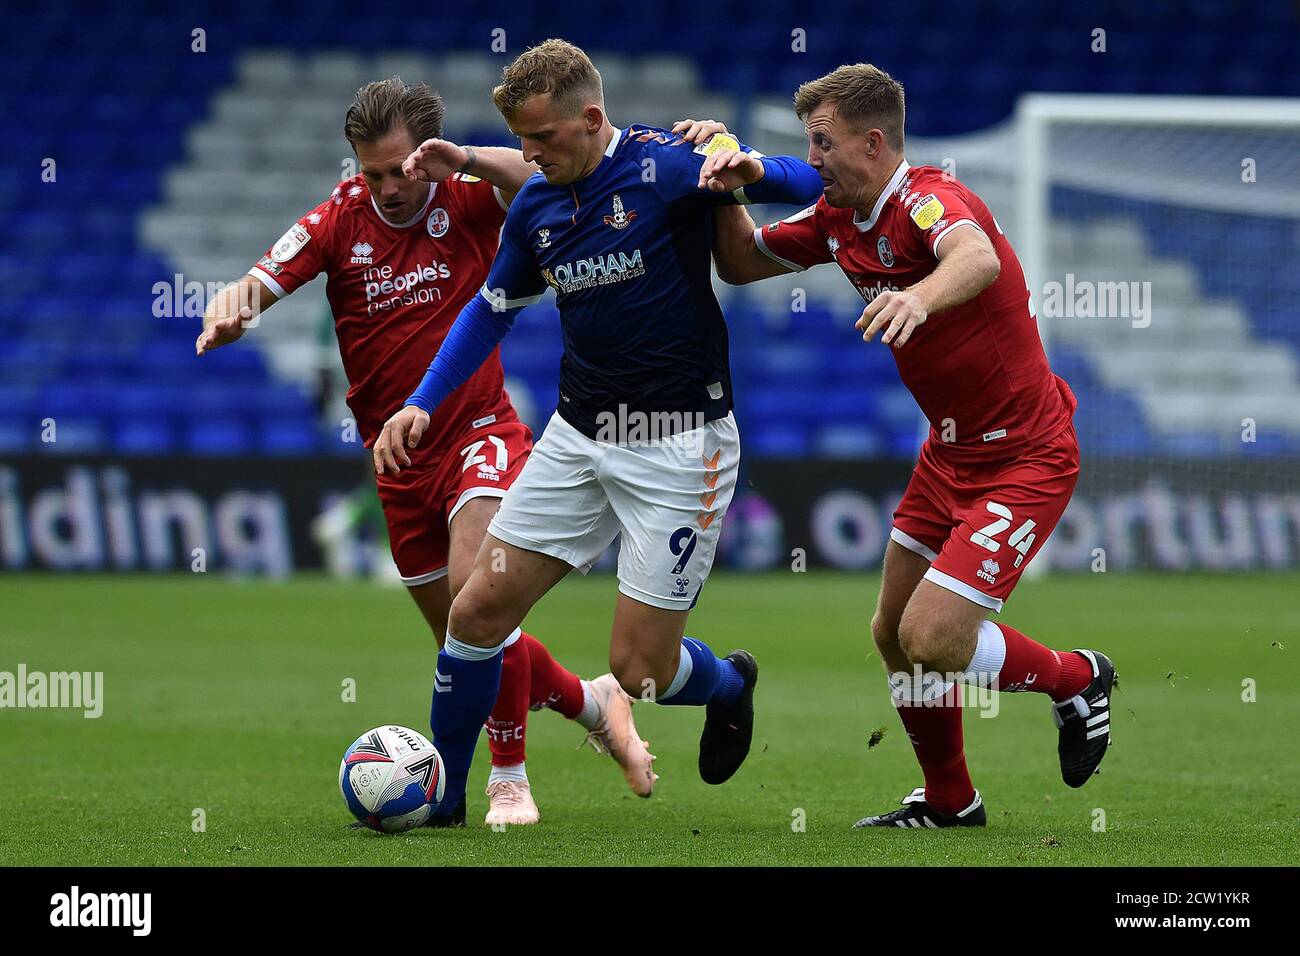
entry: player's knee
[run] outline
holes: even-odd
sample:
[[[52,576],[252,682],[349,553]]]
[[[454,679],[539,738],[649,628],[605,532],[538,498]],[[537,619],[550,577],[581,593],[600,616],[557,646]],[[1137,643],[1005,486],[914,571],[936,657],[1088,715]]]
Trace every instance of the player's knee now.
[[[471,587],[461,589],[452,603],[447,631],[459,641],[476,646],[489,647],[499,643],[513,630],[514,625],[501,609],[494,604],[490,597]]]
[[[891,651],[899,648],[899,630],[897,621],[884,615],[878,607],[871,621],[871,631],[874,643],[879,653],[883,656],[887,656]]]
[[[897,629],[897,640],[903,652],[911,663],[925,667],[932,667],[943,659],[946,638],[942,624],[934,619],[908,615],[905,613]]]

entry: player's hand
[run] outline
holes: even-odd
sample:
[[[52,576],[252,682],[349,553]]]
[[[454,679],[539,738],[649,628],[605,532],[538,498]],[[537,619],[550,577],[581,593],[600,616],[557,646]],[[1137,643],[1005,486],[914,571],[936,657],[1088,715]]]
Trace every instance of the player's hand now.
[[[377,475],[398,474],[403,467],[411,464],[406,448],[416,448],[430,421],[430,415],[419,407],[407,405],[403,407],[386,422],[372,449]]]
[[[908,291],[884,291],[879,294],[866,306],[855,326],[863,332],[863,342],[870,342],[878,331],[885,327],[882,343],[898,348],[906,344],[914,329],[926,322],[928,314],[919,297]]]
[[[697,144],[705,142],[716,133],[728,133],[726,125],[720,121],[710,120],[695,120],[687,118],[677,122],[672,128],[672,132],[678,135],[688,142]]]
[[[759,181],[766,172],[760,160],[742,151],[733,149],[722,149],[707,157],[700,171],[698,186],[714,192],[728,192]]]
[[[196,340],[196,355],[201,355],[214,349],[238,340],[244,333],[246,327],[253,317],[253,309],[244,305],[237,313],[209,321],[205,320],[205,327]]]
[[[412,152],[403,163],[402,168],[407,178],[415,181],[440,182],[449,178],[469,161],[469,154],[465,148],[447,140],[439,139],[430,139],[425,141]]]

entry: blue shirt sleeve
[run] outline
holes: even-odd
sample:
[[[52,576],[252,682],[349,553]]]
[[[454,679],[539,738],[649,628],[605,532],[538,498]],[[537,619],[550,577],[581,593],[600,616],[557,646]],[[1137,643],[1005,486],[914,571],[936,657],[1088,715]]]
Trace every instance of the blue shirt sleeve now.
[[[512,203],[502,229],[501,241],[482,292],[497,311],[513,309],[533,304],[541,299],[548,287],[533,256],[527,231],[526,204],[527,182]]]
[[[822,193],[822,182],[819,174],[806,162],[790,156],[767,157],[727,134],[719,133],[703,144],[693,146],[677,138],[667,139],[673,134],[659,134],[648,140],[650,144],[646,157],[655,163],[654,180],[659,192],[669,201],[690,196],[704,196],[718,204],[781,203],[811,205]],[[730,192],[715,193],[698,187],[699,174],[711,148],[726,147],[732,143],[746,153],[759,156],[766,174],[759,182]],[[658,131],[643,131],[638,137]]]
[[[497,311],[492,304],[483,289],[462,309],[416,391],[403,404],[419,407],[431,415],[440,403],[453,391],[468,380],[488,358],[513,325],[514,318],[523,306]]]

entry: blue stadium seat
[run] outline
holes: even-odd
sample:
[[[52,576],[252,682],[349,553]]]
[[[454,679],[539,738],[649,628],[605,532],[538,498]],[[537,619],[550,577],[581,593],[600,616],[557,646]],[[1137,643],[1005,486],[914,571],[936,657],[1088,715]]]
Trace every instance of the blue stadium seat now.
[[[177,444],[175,430],[171,421],[167,418],[135,418],[118,421],[113,430],[113,439],[116,449],[124,454],[149,455],[162,455],[175,450]]]
[[[251,429],[242,420],[226,418],[224,419],[196,419],[189,423],[185,437],[185,449],[191,453],[201,455],[242,455],[252,452],[255,446]]]
[[[296,418],[272,419],[262,425],[259,435],[259,450],[270,455],[304,455],[318,451],[322,445],[318,431],[312,421]]]

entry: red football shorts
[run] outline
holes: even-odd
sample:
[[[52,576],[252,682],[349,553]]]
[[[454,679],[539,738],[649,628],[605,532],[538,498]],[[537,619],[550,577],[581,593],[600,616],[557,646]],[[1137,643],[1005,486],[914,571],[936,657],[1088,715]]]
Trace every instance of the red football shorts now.
[[[413,587],[447,576],[451,521],[466,502],[477,497],[503,497],[520,472],[532,448],[531,431],[520,421],[490,424],[465,433],[462,438],[432,460],[405,468],[398,474],[377,476],[377,488],[387,524],[390,548],[403,583]]]
[[[1080,458],[1073,424],[1032,452],[994,463],[957,464],[944,456],[942,443],[924,442],[916,467],[895,513],[891,539],[932,562],[924,577],[990,610],[1000,611],[1026,566],[1047,539],[1066,508],[1078,478]]]

